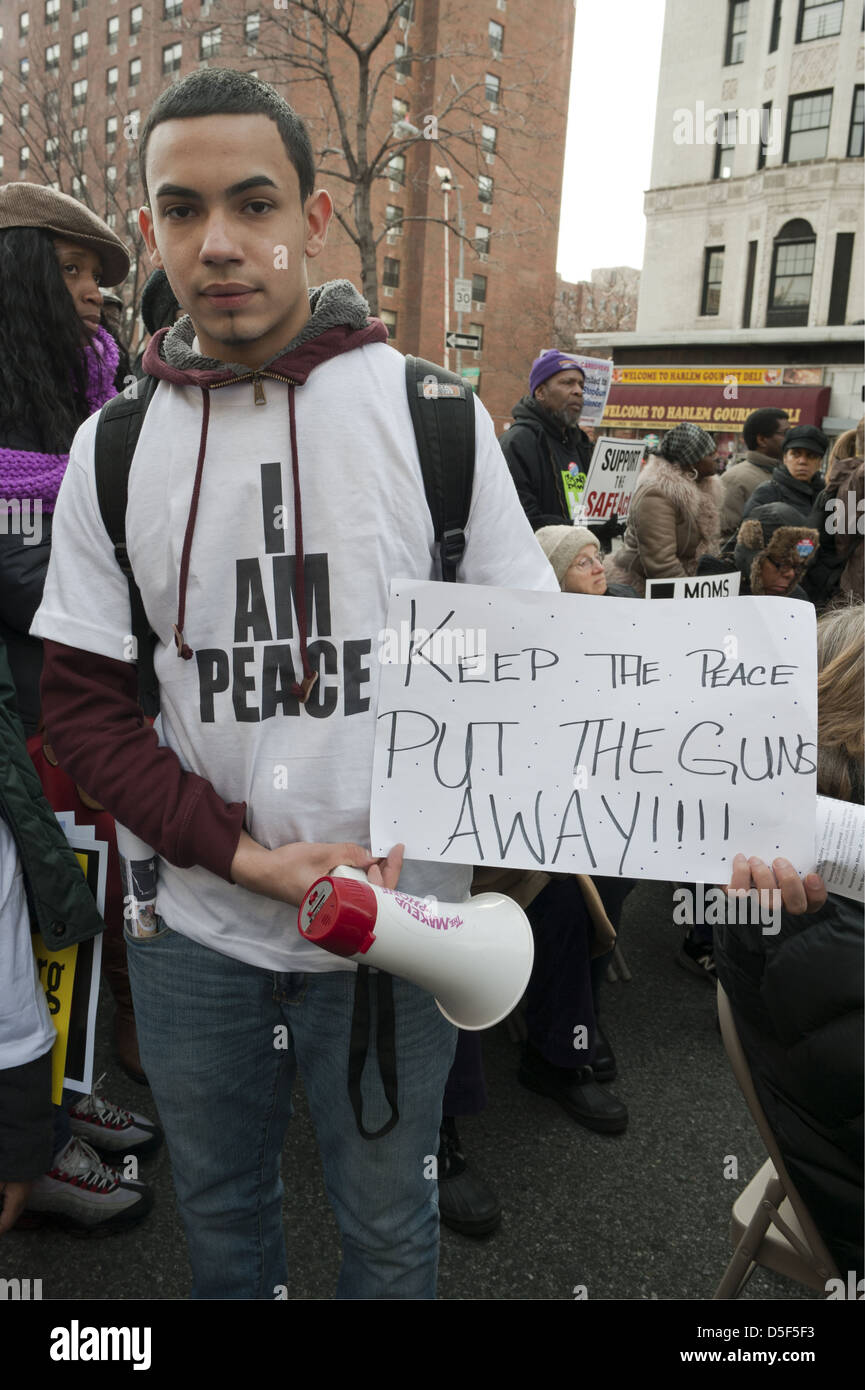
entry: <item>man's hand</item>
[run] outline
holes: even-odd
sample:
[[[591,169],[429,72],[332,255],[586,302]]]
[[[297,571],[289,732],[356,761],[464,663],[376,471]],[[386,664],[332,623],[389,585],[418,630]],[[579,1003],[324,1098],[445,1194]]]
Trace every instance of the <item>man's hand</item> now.
[[[31,1181],[0,1181],[0,1236],[10,1230],[20,1216],[32,1185]]]
[[[782,907],[792,915],[802,915],[820,910],[827,901],[828,891],[822,878],[816,874],[810,874],[801,879],[788,860],[781,858],[776,859],[770,867],[757,857],[748,858],[743,854],[737,854],[733,861],[733,871],[728,891],[748,890],[754,888],[772,893],[770,900],[773,909],[777,902],[776,894],[780,892]]]
[[[258,844],[244,830],[241,834],[231,867],[232,881],[255,893],[298,906],[312,883],[342,864],[368,871],[380,862],[356,843],[293,843],[269,850]]]
[[[403,863],[404,853],[404,845],[400,843],[392,848],[386,858],[377,860],[368,871],[368,880],[374,885],[392,889],[397,886]]]

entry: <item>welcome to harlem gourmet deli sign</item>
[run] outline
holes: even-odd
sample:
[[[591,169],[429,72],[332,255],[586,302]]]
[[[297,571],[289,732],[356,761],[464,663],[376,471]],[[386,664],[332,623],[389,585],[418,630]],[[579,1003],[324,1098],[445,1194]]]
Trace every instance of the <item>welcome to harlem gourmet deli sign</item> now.
[[[532,869],[722,883],[729,881],[731,860],[740,851],[769,861],[782,854],[804,872],[814,863],[816,700],[815,620],[812,606],[777,598],[737,598],[663,603],[398,580],[393,582],[387,627],[405,639],[383,649],[371,805],[372,850],[380,854],[402,840],[409,858]]]

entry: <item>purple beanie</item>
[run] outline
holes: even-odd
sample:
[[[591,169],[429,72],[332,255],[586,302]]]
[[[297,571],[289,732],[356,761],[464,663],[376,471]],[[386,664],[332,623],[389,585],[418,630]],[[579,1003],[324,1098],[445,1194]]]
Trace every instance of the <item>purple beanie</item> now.
[[[579,371],[585,381],[585,373],[578,363],[559,350],[546,350],[533,362],[529,377],[530,394],[534,395],[536,388],[550,377],[562,371],[574,370]]]

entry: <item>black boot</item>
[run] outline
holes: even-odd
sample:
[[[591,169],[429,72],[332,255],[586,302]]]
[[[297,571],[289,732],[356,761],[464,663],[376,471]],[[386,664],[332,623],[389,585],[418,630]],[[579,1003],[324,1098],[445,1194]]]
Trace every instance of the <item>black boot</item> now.
[[[502,1213],[498,1198],[490,1186],[479,1176],[469,1170],[460,1143],[454,1119],[446,1116],[442,1122],[437,1165],[440,1221],[443,1225],[463,1235],[478,1237],[490,1234],[500,1225]]]
[[[608,1091],[601,1088],[594,1077],[592,1067],[588,1065],[572,1069],[556,1066],[546,1061],[531,1043],[527,1043],[518,1075],[519,1082],[529,1089],[555,1100],[578,1123],[598,1133],[620,1133],[627,1127],[628,1113],[625,1105]]]

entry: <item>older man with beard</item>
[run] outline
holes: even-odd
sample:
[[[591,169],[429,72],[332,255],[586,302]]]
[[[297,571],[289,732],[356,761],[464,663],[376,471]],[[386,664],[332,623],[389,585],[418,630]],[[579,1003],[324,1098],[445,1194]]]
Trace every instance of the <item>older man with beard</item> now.
[[[582,409],[585,378],[583,370],[567,354],[554,350],[544,351],[533,363],[529,379],[530,393],[522,398],[513,409],[513,424],[499,440],[525,512],[534,529],[571,522],[572,516],[566,479],[587,472],[592,454],[591,442],[578,423]]]

